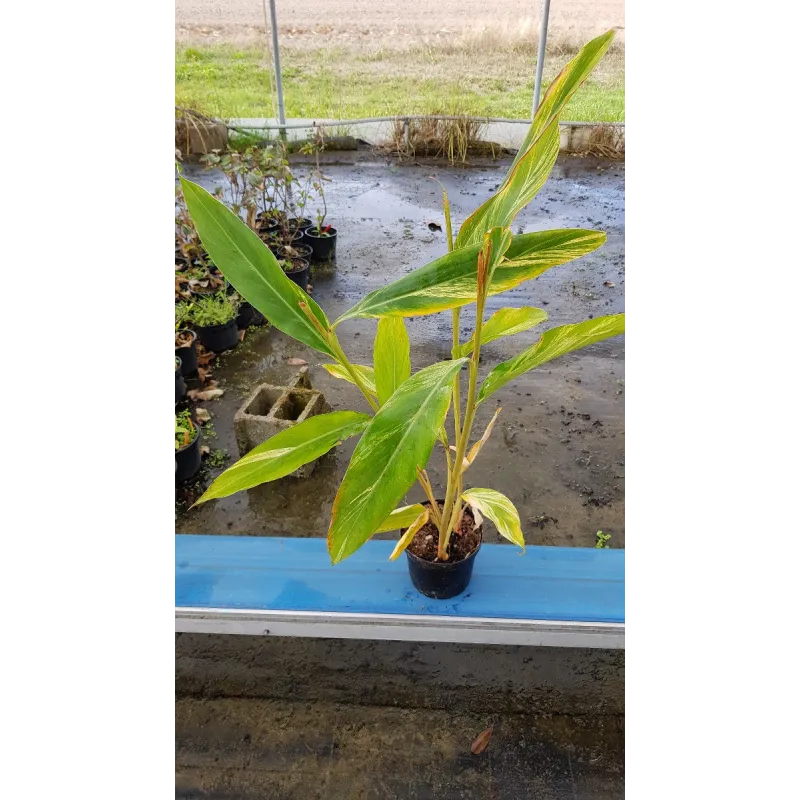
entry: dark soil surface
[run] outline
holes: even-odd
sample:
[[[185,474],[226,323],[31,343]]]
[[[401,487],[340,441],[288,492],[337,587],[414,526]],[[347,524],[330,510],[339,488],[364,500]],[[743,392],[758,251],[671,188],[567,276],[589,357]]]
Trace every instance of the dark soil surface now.
[[[481,541],[482,528],[476,530],[474,516],[472,510],[468,507],[463,509],[459,525],[455,528],[448,544],[448,563],[456,563],[466,558],[477,549]],[[432,562],[437,561],[437,553],[438,531],[434,523],[429,521],[417,532],[408,547],[409,551],[420,558]]]

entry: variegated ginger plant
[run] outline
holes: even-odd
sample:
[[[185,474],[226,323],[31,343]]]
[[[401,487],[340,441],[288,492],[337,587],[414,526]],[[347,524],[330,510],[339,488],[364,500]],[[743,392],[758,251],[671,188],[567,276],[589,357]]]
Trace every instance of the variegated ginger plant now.
[[[559,356],[624,332],[624,314],[606,316],[547,330],[535,344],[493,368],[480,383],[478,372],[482,344],[540,325],[548,316],[540,308],[503,308],[484,321],[485,300],[598,248],[607,237],[600,231],[567,229],[512,235],[511,222],[542,187],[554,166],[559,149],[559,114],[611,44],[612,31],[589,42],[551,84],[501,188],[463,223],[454,241],[446,191],[443,200],[450,252],[367,296],[333,323],[311,297],[287,278],[270,251],[242,221],[201,187],[181,177],[184,197],[204,247],[234,288],[278,329],[333,360],[325,366],[331,374],[355,384],[367,400],[374,414],[340,410],[312,417],[262,443],[217,478],[198,502],[204,502],[289,475],[302,465],[321,456],[348,437],[361,435],[334,501],[327,542],[333,564],[352,554],[375,533],[407,528],[391,557],[397,557],[425,523],[431,520],[439,531],[437,559],[447,561],[450,538],[466,503],[492,521],[503,536],[524,548],[519,516],[510,499],[489,488],[464,488],[464,475],[489,436],[497,413],[481,437],[470,446],[477,407],[515,377]],[[431,365],[412,374],[409,341],[403,318],[451,310],[452,318],[452,360]],[[373,367],[350,363],[335,332],[343,321],[361,318],[378,318]],[[443,444],[447,466],[447,488],[443,506],[436,502],[425,469],[437,440]],[[468,342],[459,342],[460,309],[476,303],[476,329]],[[430,503],[395,508],[416,480],[420,482]],[[470,371],[462,408],[461,370],[466,363]],[[454,441],[450,443],[445,422],[452,408]]]

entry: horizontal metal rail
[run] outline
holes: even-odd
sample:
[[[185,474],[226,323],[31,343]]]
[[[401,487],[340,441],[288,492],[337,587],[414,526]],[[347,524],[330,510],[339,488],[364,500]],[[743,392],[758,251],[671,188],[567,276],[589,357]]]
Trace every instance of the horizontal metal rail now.
[[[414,120],[469,120],[489,124],[489,123],[532,124],[532,119],[520,119],[489,117],[479,117],[451,115],[398,115],[390,116],[342,120],[313,120],[305,122],[289,121],[285,123],[264,121],[258,124],[234,125],[229,122],[224,123],[233,129],[248,130],[297,129],[356,125],[383,122],[406,122]],[[572,127],[601,126],[624,127],[625,122],[559,122],[560,126]]]
[[[502,619],[438,616],[282,611],[278,610],[206,608],[179,608],[175,610],[176,632],[268,636],[279,636],[488,644],[624,649],[624,623],[608,623],[536,620]]]

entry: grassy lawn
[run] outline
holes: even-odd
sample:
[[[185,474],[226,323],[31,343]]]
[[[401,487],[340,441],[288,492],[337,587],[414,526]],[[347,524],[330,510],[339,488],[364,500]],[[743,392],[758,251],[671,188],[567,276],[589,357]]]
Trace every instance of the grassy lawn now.
[[[342,48],[320,49],[285,47],[281,51],[287,117],[344,119],[399,114],[449,113],[518,118],[530,117],[535,56],[524,49],[455,48],[400,50],[383,50],[367,53]],[[270,87],[271,61],[263,49],[238,49],[230,44],[210,47],[176,47],[176,104],[216,117],[277,117]],[[624,121],[624,49],[610,51],[587,82],[568,105],[561,119],[572,121]],[[572,56],[568,55],[548,55],[545,65],[545,86]]]

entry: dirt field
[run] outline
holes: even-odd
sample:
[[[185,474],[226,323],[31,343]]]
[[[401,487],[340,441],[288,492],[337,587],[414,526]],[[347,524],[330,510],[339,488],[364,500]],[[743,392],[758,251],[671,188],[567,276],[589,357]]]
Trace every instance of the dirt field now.
[[[399,48],[428,44],[442,46],[444,40],[454,37],[459,43],[498,37],[505,42],[534,40],[538,32],[539,4],[533,0],[506,0],[492,4],[483,0],[444,0],[424,5],[415,0],[393,0],[383,3],[372,0],[294,0],[277,4],[280,36],[311,46],[328,47],[332,45]],[[182,43],[234,42],[244,44],[264,38],[264,8],[261,0],[176,0],[176,41]],[[624,42],[624,0],[562,0],[551,6],[549,32],[554,44],[582,41],[612,27],[618,27],[618,42]]]

